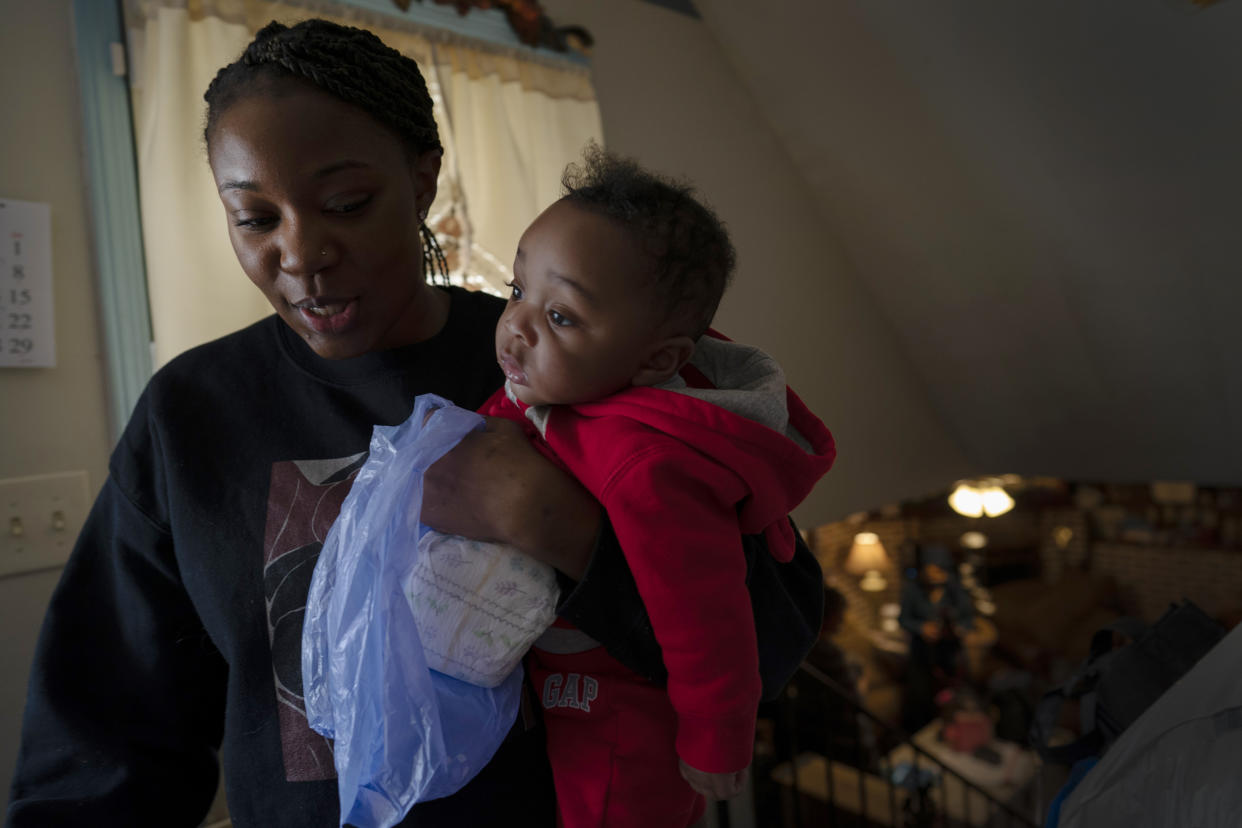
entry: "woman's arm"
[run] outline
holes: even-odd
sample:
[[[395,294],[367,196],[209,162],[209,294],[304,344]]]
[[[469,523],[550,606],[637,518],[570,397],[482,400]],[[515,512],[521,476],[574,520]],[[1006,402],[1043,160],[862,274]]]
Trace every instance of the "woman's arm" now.
[[[763,534],[741,536],[747,567],[747,585],[755,623],[763,701],[777,698],[817,639],[823,614],[823,574],[818,562],[795,529],[796,553],[791,561],[782,564],[770,555]],[[561,578],[562,595],[559,614],[603,644],[614,657],[629,668],[660,684],[668,679],[663,658],[633,576],[605,516],[590,563],[579,582]]]
[[[573,478],[535,450],[517,423],[501,418],[488,418],[486,431],[471,433],[425,473],[421,521],[439,531],[478,539],[509,543],[574,579],[581,579],[593,555],[604,514],[597,501]]]
[[[614,657],[640,674],[660,683],[667,679],[662,654],[633,577],[604,511],[577,481],[534,449],[518,424],[506,420],[489,418],[487,430],[472,435],[428,470],[424,480],[423,521],[439,531],[511,543],[524,550],[536,550],[562,574],[560,614],[605,646]],[[755,619],[764,700],[776,697],[815,642],[822,618],[823,576],[818,563],[795,530],[796,548],[794,559],[782,564],[769,555],[763,535],[745,535],[742,540],[747,567],[747,583]]]
[[[32,667],[20,748],[6,823],[11,828],[69,825],[114,826],[154,825],[191,827],[202,823],[216,790],[216,754],[221,738],[227,665],[205,634],[178,577],[169,534],[136,509],[110,477],[92,510],[49,606]]]

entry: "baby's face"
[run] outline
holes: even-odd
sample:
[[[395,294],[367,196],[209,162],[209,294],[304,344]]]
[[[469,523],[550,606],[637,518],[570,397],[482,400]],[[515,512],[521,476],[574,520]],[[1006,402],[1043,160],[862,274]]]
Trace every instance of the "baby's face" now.
[[[544,211],[524,233],[515,258],[511,298],[496,328],[496,351],[500,366],[519,399],[528,404],[571,404],[599,399],[629,386],[658,338],[648,279],[650,265],[623,228],[606,217],[561,200]]]

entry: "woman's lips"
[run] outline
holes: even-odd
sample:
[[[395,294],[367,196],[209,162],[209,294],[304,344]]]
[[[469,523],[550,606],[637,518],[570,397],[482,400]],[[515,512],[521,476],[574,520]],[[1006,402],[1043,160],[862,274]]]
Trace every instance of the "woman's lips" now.
[[[498,361],[500,367],[506,378],[510,381],[519,385],[527,385],[527,378],[526,374],[518,363],[510,356],[506,354],[501,354]]]
[[[340,333],[352,326],[357,314],[357,299],[315,298],[294,304],[302,319],[310,329],[321,334]]]

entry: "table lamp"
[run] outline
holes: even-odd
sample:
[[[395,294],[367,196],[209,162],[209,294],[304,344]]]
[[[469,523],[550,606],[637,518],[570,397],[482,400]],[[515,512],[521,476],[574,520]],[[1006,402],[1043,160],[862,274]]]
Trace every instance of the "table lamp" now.
[[[850,551],[844,565],[845,570],[854,575],[861,575],[860,588],[868,592],[880,592],[887,588],[887,582],[880,571],[888,566],[888,558],[884,548],[877,535],[871,532],[863,532],[855,535]]]

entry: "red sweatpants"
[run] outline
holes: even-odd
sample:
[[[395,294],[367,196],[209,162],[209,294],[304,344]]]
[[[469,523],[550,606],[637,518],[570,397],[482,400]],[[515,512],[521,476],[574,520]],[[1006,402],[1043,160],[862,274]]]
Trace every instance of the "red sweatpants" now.
[[[650,684],[608,655],[602,646],[584,652],[557,654],[535,649],[528,663],[530,675],[541,700],[558,805],[557,828],[686,828],[699,819],[705,808],[705,799],[693,791],[681,776],[674,744],[677,728],[676,715],[663,688]]]

